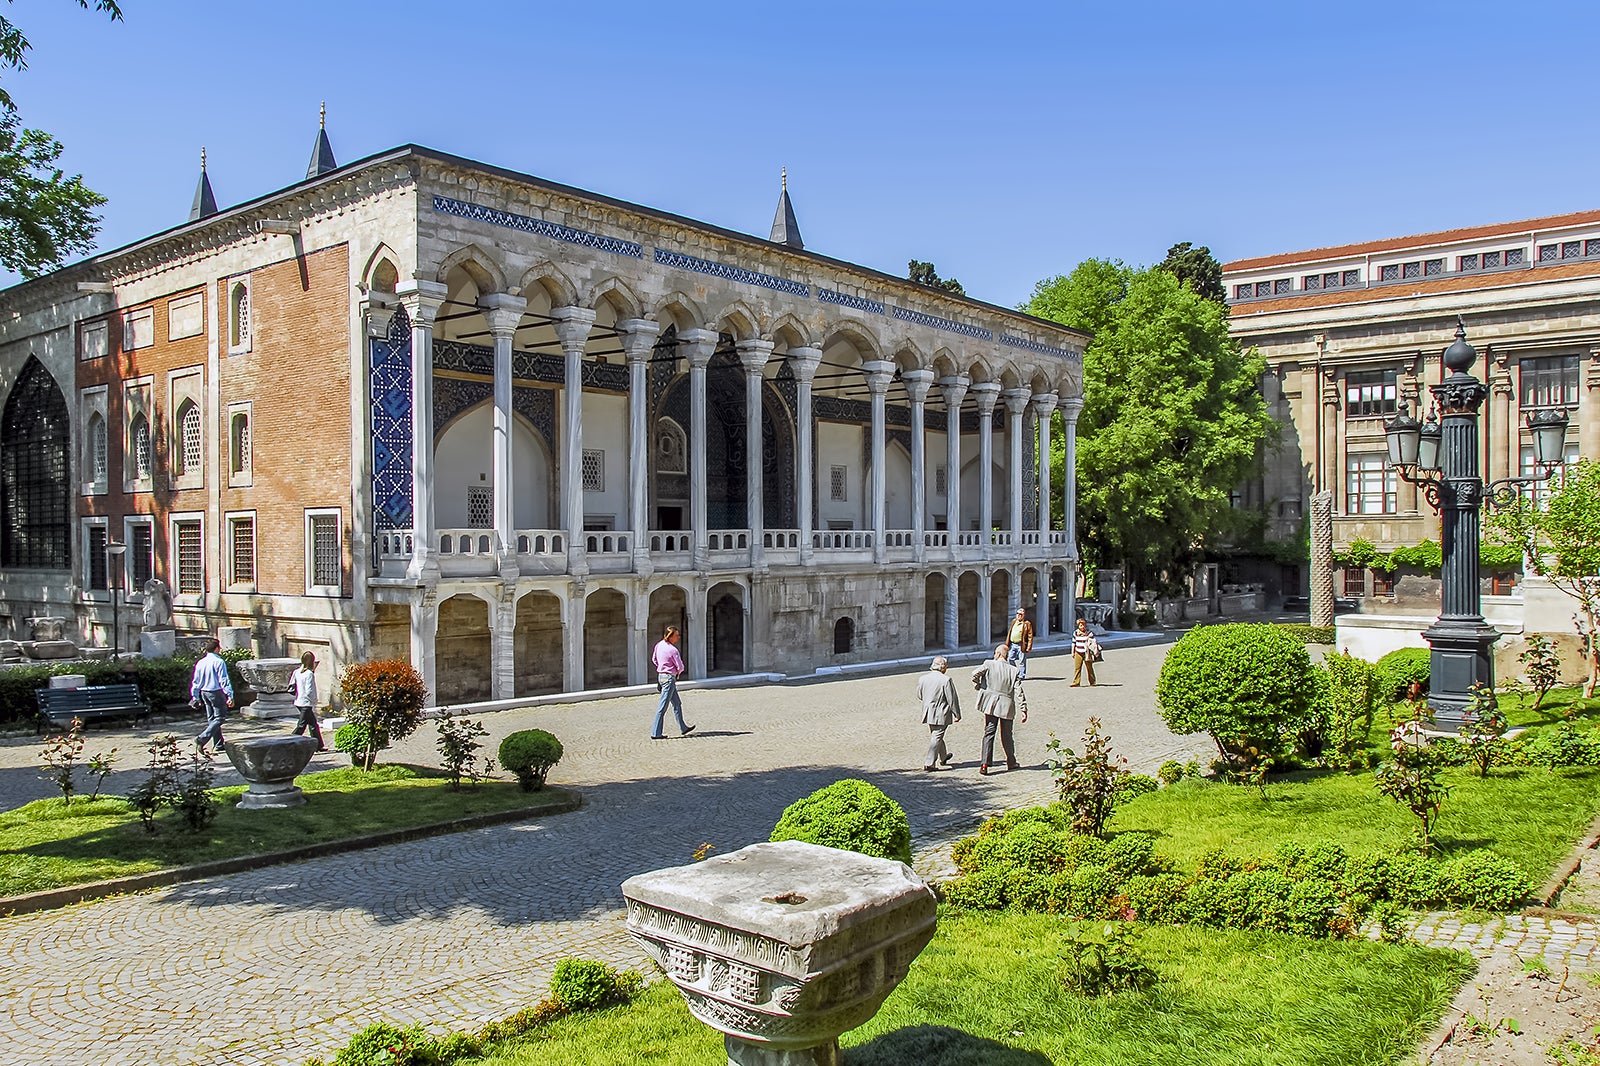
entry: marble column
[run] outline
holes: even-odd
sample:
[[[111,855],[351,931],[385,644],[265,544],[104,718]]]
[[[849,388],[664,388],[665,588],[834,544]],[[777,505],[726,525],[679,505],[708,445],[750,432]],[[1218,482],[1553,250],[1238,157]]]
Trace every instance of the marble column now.
[[[707,624],[707,601],[708,588],[704,579],[696,578],[686,587],[686,608],[688,632],[684,636],[683,655],[690,679],[702,679],[707,676],[709,635]]]
[[[871,399],[871,480],[872,526],[874,533],[874,559],[880,563],[886,560],[885,534],[886,530],[886,480],[884,467],[886,446],[886,391],[892,379],[895,367],[891,361],[866,361],[862,365]]]
[[[811,563],[813,555],[813,496],[815,488],[812,400],[813,381],[822,356],[821,350],[813,347],[790,348],[786,356],[797,384],[797,470],[796,474],[798,527],[800,535],[800,557],[803,565]]]
[[[585,345],[596,316],[594,310],[580,307],[561,307],[552,310],[553,324],[564,355],[565,367],[563,391],[564,409],[561,473],[563,509],[563,524],[568,540],[569,573],[581,577],[587,573],[584,527],[582,361]],[[581,629],[578,653],[581,679]]]
[[[499,572],[502,580],[514,582],[518,575],[513,506],[514,483],[513,460],[512,355],[513,337],[521,322],[526,303],[524,297],[494,292],[481,298],[479,304],[492,336],[494,352],[493,377],[492,459],[493,497],[492,515]]]
[[[585,689],[585,659],[586,601],[587,592],[585,580],[580,577],[573,581],[567,607],[568,614],[565,629],[566,646],[565,651],[564,691],[575,692]]]
[[[431,585],[415,590],[410,609],[409,641],[411,662],[423,678],[427,692],[426,705],[437,706],[437,683],[436,640],[438,620],[437,585]]]
[[[992,648],[991,638],[992,634],[991,599],[992,593],[992,573],[987,565],[978,569],[979,582],[977,608],[976,641],[979,647]]]
[[[1051,392],[1033,395],[1032,400],[1038,425],[1038,456],[1037,527],[1040,534],[1040,544],[1047,549],[1050,543],[1051,517],[1051,420],[1058,401],[1056,395]]]
[[[433,501],[434,479],[432,338],[437,312],[448,294],[445,284],[418,280],[401,287],[397,294],[404,303],[412,324],[412,508],[413,556],[408,569],[408,578],[425,582],[437,581],[439,570],[435,555],[437,531]]]
[[[1579,424],[1580,457],[1600,462],[1600,347],[1589,348],[1587,358],[1582,360],[1583,370],[1582,391],[1577,415]]]
[[[946,409],[946,524],[952,550],[958,546],[961,527],[960,494],[962,452],[961,445],[961,406],[971,380],[965,375],[943,377],[939,382]]]
[[[618,323],[617,327],[629,368],[629,514],[632,533],[632,553],[635,572],[647,577],[653,570],[648,544],[649,517],[648,510],[648,476],[651,451],[651,437],[647,423],[648,397],[648,369],[661,328],[657,322],[641,319],[630,319]]]
[[[499,700],[512,699],[515,694],[515,620],[517,596],[515,582],[508,582],[500,586],[498,595],[490,605],[492,698]]]
[[[993,536],[993,416],[1000,392],[999,383],[985,382],[972,385],[972,391],[979,415],[979,518],[980,542],[985,559],[990,555]],[[989,635],[985,632],[982,640],[987,641]]]
[[[959,577],[961,572],[958,567],[945,571],[946,583],[946,594],[944,603],[943,618],[944,644],[947,649],[953,649],[959,646]]]
[[[1497,480],[1515,473],[1520,457],[1512,447],[1511,443],[1517,430],[1513,400],[1513,388],[1508,369],[1503,363],[1498,366],[1491,358],[1489,365],[1489,382],[1492,399],[1488,425],[1487,458],[1488,480]]]
[[[649,608],[649,596],[647,583],[640,580],[628,595],[630,639],[628,649],[628,684],[635,686],[649,683],[650,659],[653,644],[647,631]]]
[[[1075,564],[1079,560],[1076,536],[1076,423],[1085,402],[1081,396],[1066,396],[1059,399],[1063,422],[1064,468],[1063,495],[1065,546],[1062,554]],[[1070,628],[1067,617],[1063,616],[1063,628]]]
[[[706,467],[708,420],[707,367],[720,339],[719,333],[709,330],[693,329],[681,331],[678,335],[680,353],[686,357],[690,368],[690,407],[691,411],[690,450],[691,527],[693,532],[693,565],[699,571],[708,567]]]
[[[1034,623],[1036,640],[1041,641],[1048,639],[1051,634],[1051,628],[1049,618],[1049,608],[1050,580],[1054,564],[1052,560],[1048,560],[1036,571],[1035,592],[1035,614]]]
[[[1031,400],[1031,394],[1027,388],[1005,390],[1004,399],[1009,416],[1007,437],[1009,446],[1008,524],[1010,529],[1013,549],[1020,548],[1023,537],[1023,423],[1024,415]]]
[[[763,536],[764,532],[764,446],[762,421],[763,407],[763,371],[771,357],[774,342],[762,340],[744,340],[735,344],[739,359],[745,371],[746,399],[746,463],[747,525],[750,537],[750,562],[753,570],[764,570]]]
[[[926,557],[925,533],[926,529],[926,459],[925,402],[933,381],[933,372],[926,370],[912,370],[901,373],[910,404],[912,480],[911,491],[912,523],[914,543],[914,558],[920,564]]]

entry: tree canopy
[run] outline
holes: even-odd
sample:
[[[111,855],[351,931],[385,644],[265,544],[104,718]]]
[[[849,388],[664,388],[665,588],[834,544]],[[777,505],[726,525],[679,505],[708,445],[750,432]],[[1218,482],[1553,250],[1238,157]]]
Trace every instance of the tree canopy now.
[[[1189,242],[1185,241],[1172,245],[1159,268],[1167,271],[1188,284],[1202,297],[1220,303],[1225,302],[1225,290],[1222,280],[1222,266],[1212,255],[1208,246],[1195,247]]]
[[[1084,355],[1084,406],[1077,427],[1078,544],[1086,562],[1104,566],[1126,565],[1134,586],[1157,587],[1176,579],[1238,526],[1229,495],[1256,468],[1258,452],[1272,425],[1257,385],[1265,363],[1252,349],[1246,354],[1228,334],[1225,306],[1205,298],[1164,268],[1134,269],[1121,263],[1091,259],[1069,274],[1039,281],[1025,311],[1096,334]],[[1065,450],[1057,444],[1052,460],[1059,470]]]
[[[964,288],[959,281],[953,278],[941,279],[932,262],[917,261],[913,259],[908,262],[908,277],[912,282],[958,295],[966,296]]]
[[[66,176],[57,163],[64,149],[60,142],[44,131],[24,127],[8,89],[0,84],[0,266],[30,278],[61,266],[68,254],[91,250],[100,224],[96,210],[106,199],[84,186],[81,175]],[[0,70],[23,71],[31,45],[18,25],[0,14]],[[80,8],[107,13],[114,22],[123,16],[116,0],[73,0]]]

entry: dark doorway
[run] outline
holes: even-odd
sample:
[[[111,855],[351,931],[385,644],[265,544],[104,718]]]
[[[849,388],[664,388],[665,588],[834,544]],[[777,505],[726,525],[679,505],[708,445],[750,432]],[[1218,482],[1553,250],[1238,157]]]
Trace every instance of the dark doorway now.
[[[848,654],[852,652],[855,633],[855,623],[850,617],[842,617],[836,621],[834,628],[834,655]]]
[[[708,669],[710,674],[738,674],[744,672],[744,611],[738,588],[724,585],[713,589],[710,598],[708,624]]]
[[[70,565],[69,416],[63,395],[52,376],[36,358],[29,357],[8,399],[0,423],[0,565],[28,568],[68,569]]]

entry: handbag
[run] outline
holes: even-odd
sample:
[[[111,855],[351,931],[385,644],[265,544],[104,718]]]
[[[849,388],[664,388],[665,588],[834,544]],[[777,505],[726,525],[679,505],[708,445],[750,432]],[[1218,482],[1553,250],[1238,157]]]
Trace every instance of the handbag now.
[[[1090,652],[1090,661],[1096,663],[1103,661],[1103,653],[1100,645],[1097,640],[1091,647]]]

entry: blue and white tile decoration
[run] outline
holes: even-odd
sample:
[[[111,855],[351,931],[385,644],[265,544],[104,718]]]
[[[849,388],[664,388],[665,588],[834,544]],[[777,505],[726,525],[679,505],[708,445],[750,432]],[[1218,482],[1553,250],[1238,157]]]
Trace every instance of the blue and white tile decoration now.
[[[816,293],[818,301],[835,304],[878,315],[887,315],[887,309],[885,304],[878,301],[847,294],[824,288],[819,286]]]
[[[432,203],[436,211],[468,219],[536,234],[565,242],[593,248],[637,259],[643,259],[643,247],[638,243],[592,233],[544,220],[435,195]]]
[[[412,343],[411,324],[406,311],[402,306],[393,313],[385,339],[373,338],[370,343],[371,364],[370,385],[372,449],[372,496],[375,514],[374,526],[379,530],[408,529],[412,527],[412,470],[413,448],[412,423]]]
[[[731,281],[758,286],[807,298],[812,294],[809,286],[799,282],[659,248],[654,251],[654,261],[667,266],[699,272]]]
[[[894,318],[982,340],[993,341],[996,335],[991,330],[896,306],[892,309]]]
[[[1062,349],[1024,338],[1015,337],[1001,333],[999,338],[1001,343],[1012,347],[1074,361],[1081,358],[1078,352],[1068,349]]]

